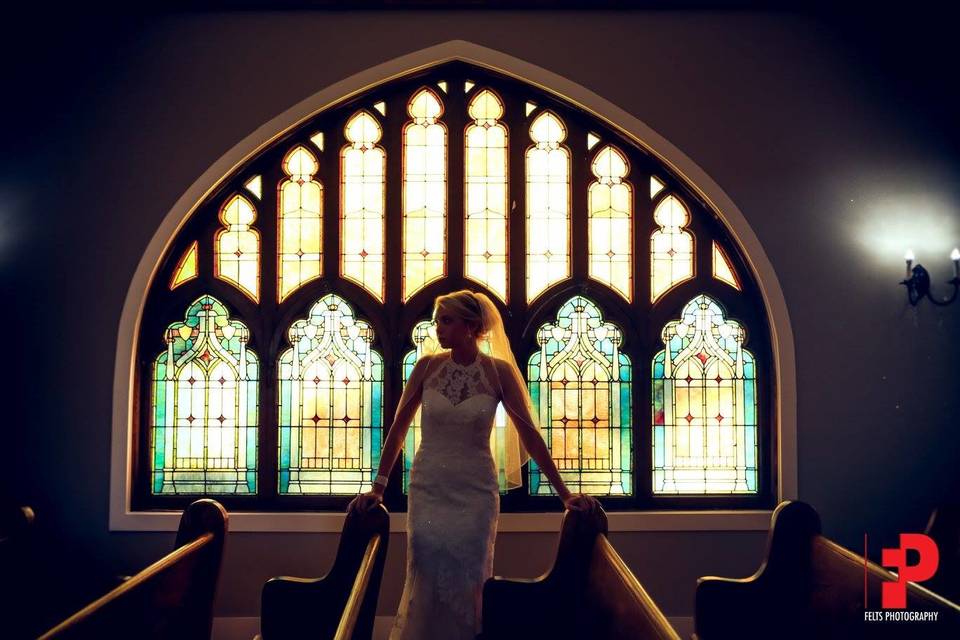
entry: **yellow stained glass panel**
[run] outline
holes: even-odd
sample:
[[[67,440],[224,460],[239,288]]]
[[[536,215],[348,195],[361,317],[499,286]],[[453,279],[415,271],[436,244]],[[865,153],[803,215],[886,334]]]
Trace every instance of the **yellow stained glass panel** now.
[[[382,137],[382,128],[369,112],[359,111],[345,125],[345,136],[349,143],[341,151],[341,214],[340,229],[341,235],[340,264],[343,277],[352,280],[367,290],[378,300],[383,301],[384,288],[385,206],[385,150],[377,144]]]
[[[525,115],[529,116],[537,107],[536,103],[530,102],[526,102],[525,107]]]
[[[566,128],[558,117],[549,112],[544,112],[533,121],[530,128],[530,135],[534,145],[526,152],[526,230],[527,252],[527,302],[531,301],[551,285],[570,276],[570,153],[561,143],[566,137]]]
[[[407,300],[429,283],[442,277],[445,273],[446,217],[447,202],[446,193],[446,127],[438,121],[444,110],[438,97],[431,89],[425,88],[416,93],[408,104],[408,113],[412,119],[404,126],[403,243],[403,301]]]
[[[588,150],[592,150],[595,145],[600,141],[599,137],[591,133],[587,133],[587,146]]]
[[[465,134],[465,178],[466,184],[465,229],[465,273],[467,277],[483,284],[505,302],[507,301],[508,171],[508,133],[506,127],[498,121],[503,115],[503,104],[497,95],[487,89],[477,93],[470,102],[468,112],[473,121],[467,128]]]
[[[303,146],[297,146],[288,153],[281,164],[288,177],[281,182],[279,189],[278,225],[279,264],[278,275],[278,295],[281,302],[305,283],[320,276],[322,267],[322,184],[313,177],[320,167],[313,154]]]
[[[470,81],[466,81],[464,84],[464,89],[465,93],[469,93],[471,89],[475,86],[475,83]]]
[[[633,199],[632,186],[625,179],[629,172],[629,167],[625,156],[612,146],[605,146],[596,156],[591,168],[596,179],[588,188],[589,236],[589,268],[591,277],[609,285],[628,301],[632,300],[632,203]]]
[[[198,242],[194,241],[180,259],[174,271],[170,284],[171,291],[185,282],[197,277],[198,273],[197,254],[198,256]]]
[[[214,243],[215,259],[215,276],[234,285],[254,301],[259,302],[259,282],[260,240],[259,233],[251,227],[256,218],[256,210],[250,201],[242,195],[234,195],[221,209],[219,218],[225,228],[217,232]]]
[[[660,228],[651,234],[651,301],[654,302],[675,285],[693,277],[694,238],[691,233],[682,228],[690,223],[690,215],[685,205],[673,194],[661,200],[654,212],[654,218]]]
[[[445,93],[447,92],[447,82],[443,81],[441,81],[437,83],[438,87]]]
[[[320,151],[324,151],[324,134],[321,132],[317,132],[311,136],[310,140]]]
[[[738,290],[742,289],[727,256],[721,247],[714,240],[712,250],[713,277],[726,283]]]

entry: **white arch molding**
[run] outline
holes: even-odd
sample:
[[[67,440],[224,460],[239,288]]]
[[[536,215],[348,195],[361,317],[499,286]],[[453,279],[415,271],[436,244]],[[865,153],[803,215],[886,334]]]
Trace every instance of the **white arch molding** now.
[[[332,84],[270,120],[224,154],[197,179],[168,212],[146,248],[133,277],[124,302],[117,335],[113,403],[111,457],[110,530],[176,531],[180,513],[133,512],[130,508],[134,368],[141,315],[147,292],[167,247],[206,195],[248,158],[260,151],[285,131],[351,95],[416,70],[452,60],[460,60],[491,69],[535,85],[581,107],[636,141],[682,177],[720,216],[752,268],[762,292],[770,326],[777,395],[775,420],[779,500],[797,498],[796,395],[796,369],[793,333],[782,289],[766,253],[738,207],[709,175],[682,152],[640,120],[595,93],[562,76],[506,54],[463,40],[453,40],[393,59]],[[609,512],[609,529],[616,531],[681,530],[688,531],[740,530],[768,530],[771,510],[744,511]],[[343,526],[344,513],[254,513],[232,512],[231,531],[279,531],[340,532]],[[498,531],[558,531],[561,513],[501,513]],[[391,530],[406,531],[406,514],[391,514]]]

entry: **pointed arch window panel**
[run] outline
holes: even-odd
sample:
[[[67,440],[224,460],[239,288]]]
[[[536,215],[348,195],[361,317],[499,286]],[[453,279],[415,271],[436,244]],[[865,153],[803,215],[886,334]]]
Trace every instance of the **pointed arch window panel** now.
[[[378,300],[382,301],[384,293],[385,262],[386,152],[378,143],[383,133],[380,124],[369,112],[361,111],[350,118],[345,127],[344,135],[348,143],[341,151],[341,220],[340,224],[341,246],[341,272],[344,277],[357,283]]]
[[[679,319],[667,323],[662,334],[664,348],[653,359],[652,419],[653,427],[653,490],[655,494],[720,494],[753,493],[758,491],[757,374],[753,354],[744,348],[745,332],[740,323],[727,319],[718,303],[706,295],[699,295],[685,306]]]
[[[535,118],[529,129],[529,134],[533,144],[526,152],[526,203],[527,207],[526,222],[527,252],[526,273],[528,302],[533,300],[548,287],[570,276],[570,151],[562,144],[568,133],[562,120],[551,112],[545,111]]]
[[[269,132],[270,142],[251,152],[189,209],[165,245],[139,314],[131,403],[130,510],[180,510],[198,495],[214,495],[229,509],[267,512],[301,510],[341,512],[351,498],[372,485],[393,413],[417,359],[436,347],[430,294],[465,288],[484,292],[496,303],[521,366],[549,449],[569,488],[602,497],[607,510],[715,508],[746,509],[775,507],[778,478],[774,451],[778,393],[767,308],[752,263],[698,189],[640,141],[553,92],[464,61],[449,61],[370,87],[327,105],[284,130]],[[552,511],[553,488],[533,459],[523,470],[523,487],[504,493],[503,511]],[[403,512],[421,435],[419,411],[409,427],[384,500],[391,512]],[[500,443],[507,416],[501,402],[496,409],[492,444]]]
[[[369,323],[355,318],[354,311],[344,299],[334,294],[328,294],[315,303],[306,318],[295,321],[288,330],[289,347],[279,357],[279,494],[353,495],[370,489],[382,448],[384,367],[382,356],[371,347],[375,336]]]
[[[217,277],[234,285],[255,302],[259,302],[260,268],[260,235],[252,226],[257,217],[257,213],[252,203],[243,195],[235,195],[221,208],[220,221],[224,226],[217,234],[215,240],[215,271]]]
[[[225,304],[206,294],[193,302],[187,310],[183,321],[168,325],[164,337],[167,348],[154,359],[151,401],[152,426],[150,442],[152,474],[151,490],[153,494],[197,495],[202,494],[253,494],[257,492],[257,437],[259,398],[259,363],[255,354],[247,346],[250,336],[248,328],[241,322],[231,319]]]
[[[633,493],[631,403],[632,369],[629,357],[620,351],[623,336],[619,327],[603,320],[599,307],[584,296],[574,296],[560,308],[555,322],[542,325],[537,332],[538,351],[530,356],[527,367],[530,392],[548,448],[570,491],[599,495],[628,495]],[[554,490],[535,462],[530,460],[530,495],[554,495]]]
[[[694,272],[694,239],[692,234],[684,229],[690,222],[690,214],[685,204],[677,197],[671,194],[664,198],[655,208],[654,219],[660,228],[652,233],[650,250],[651,270],[651,301],[655,302],[672,287],[692,277]]]
[[[599,151],[590,168],[596,180],[590,184],[588,192],[590,276],[608,285],[629,301],[632,297],[632,207],[633,193],[631,184],[625,179],[629,172],[629,166],[625,156],[613,146],[606,146]]]
[[[404,181],[403,188],[404,216],[404,232],[403,299],[407,300],[426,285],[442,277],[446,268],[446,216],[447,212],[446,155],[446,128],[439,120],[444,110],[438,96],[430,89],[424,88],[415,94],[408,105],[408,112],[411,119],[404,129]]]
[[[465,272],[467,277],[485,286],[507,303],[508,180],[508,135],[506,127],[500,120],[504,114],[503,102],[495,93],[484,88],[470,99],[468,111],[471,122],[465,131],[465,188],[466,192],[465,213]]]
[[[304,146],[297,146],[289,152],[281,164],[287,177],[281,181],[278,191],[278,241],[280,254],[278,280],[279,298],[281,302],[305,283],[320,276],[322,265],[322,184],[314,178],[319,168],[316,157]]]

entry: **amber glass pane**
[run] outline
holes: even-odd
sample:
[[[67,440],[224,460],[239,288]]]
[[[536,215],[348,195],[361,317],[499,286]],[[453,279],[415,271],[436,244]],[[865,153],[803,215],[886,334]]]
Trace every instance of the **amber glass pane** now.
[[[385,166],[386,158],[384,149],[377,145],[382,135],[381,127],[373,116],[362,110],[346,123],[345,136],[349,143],[341,151],[341,186],[340,259],[342,275],[368,290],[377,299],[382,301],[384,292],[385,176]]]
[[[741,290],[740,284],[730,263],[728,258],[722,248],[714,240],[713,245],[712,259],[713,269],[713,276],[717,279],[722,281],[730,285],[736,289]]]
[[[324,134],[321,132],[317,132],[310,137],[311,141],[320,151],[324,151]]]
[[[507,300],[508,135],[507,128],[498,121],[503,115],[503,106],[498,96],[488,89],[477,93],[470,102],[468,110],[473,122],[466,128],[465,139],[466,206],[465,275],[483,284],[503,301]]]
[[[589,231],[589,268],[591,277],[607,284],[629,301],[632,297],[632,253],[631,249],[632,227],[632,186],[624,179],[630,171],[625,156],[614,147],[608,146],[600,150],[591,166],[592,171],[597,180],[590,184],[588,192]]]
[[[651,176],[650,183],[650,195],[651,199],[655,197],[658,193],[664,189],[665,187],[664,183],[659,180],[658,178]]]
[[[219,218],[225,228],[218,231],[215,237],[215,276],[231,283],[256,302],[259,302],[259,278],[260,242],[259,233],[250,227],[256,218],[256,210],[248,199],[241,195],[234,195],[221,209]]]
[[[438,121],[443,111],[439,98],[431,89],[422,89],[414,95],[407,107],[411,119],[404,128],[403,241],[403,300],[407,300],[427,284],[442,277],[445,271],[446,221],[446,128]]]
[[[526,152],[526,180],[527,302],[532,301],[549,286],[570,276],[570,153],[561,143],[566,137],[566,129],[560,119],[550,112],[544,112],[535,119],[530,128],[530,136],[534,144]]]
[[[662,200],[654,212],[655,221],[661,227],[651,235],[651,257],[652,267],[651,300],[655,301],[673,286],[693,276],[693,262],[694,240],[692,234],[682,228],[690,223],[690,215],[685,206],[676,196],[670,195]]]
[[[171,291],[181,284],[198,276],[198,253],[198,242],[194,241],[180,259],[173,273],[170,284]]]
[[[282,301],[303,284],[321,275],[322,225],[322,184],[313,177],[319,168],[316,158],[304,146],[297,146],[287,154],[282,164],[283,170],[289,176],[280,183],[278,191],[278,236],[279,252],[278,289],[279,300]]]

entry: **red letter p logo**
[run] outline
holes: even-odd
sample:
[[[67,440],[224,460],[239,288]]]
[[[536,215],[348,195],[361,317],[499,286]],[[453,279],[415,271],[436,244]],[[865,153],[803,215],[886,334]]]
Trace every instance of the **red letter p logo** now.
[[[924,534],[906,533],[899,536],[900,548],[882,549],[882,564],[887,567],[896,570],[899,579],[895,582],[883,582],[882,587],[882,607],[902,609],[906,607],[906,581],[921,582],[932,577],[936,571],[939,563],[939,554],[937,546],[933,540]],[[915,549],[919,554],[919,562],[915,565],[907,565],[906,555],[907,549]]]

